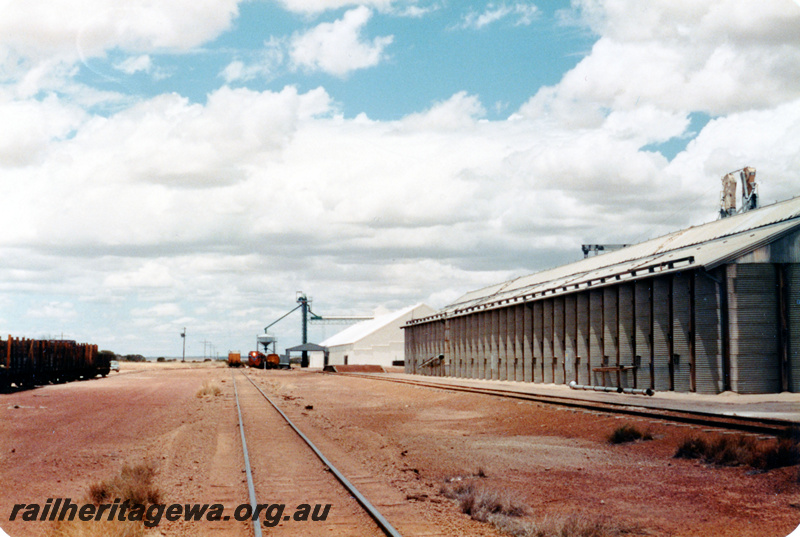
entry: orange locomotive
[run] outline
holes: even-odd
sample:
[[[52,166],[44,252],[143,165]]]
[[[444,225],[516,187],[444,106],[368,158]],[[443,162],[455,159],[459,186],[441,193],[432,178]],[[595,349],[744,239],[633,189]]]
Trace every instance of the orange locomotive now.
[[[250,367],[266,369],[276,369],[281,367],[279,354],[272,353],[265,355],[264,353],[257,351],[251,351],[248,356],[248,364]]]

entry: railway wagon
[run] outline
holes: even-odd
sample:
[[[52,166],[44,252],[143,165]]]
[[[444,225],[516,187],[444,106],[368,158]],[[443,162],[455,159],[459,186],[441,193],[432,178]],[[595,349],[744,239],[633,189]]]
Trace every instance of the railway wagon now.
[[[253,368],[272,369],[276,369],[281,367],[279,354],[270,353],[272,354],[266,355],[258,351],[251,351],[248,356],[248,365]]]
[[[110,359],[106,353],[99,353],[96,345],[82,344],[69,340],[37,340],[8,336],[8,340],[0,340],[0,389],[8,389],[12,384],[21,388],[50,383],[57,383],[108,375],[110,368]]]
[[[241,353],[237,352],[230,351],[229,353],[227,362],[229,367],[240,367],[243,365],[241,359]]]

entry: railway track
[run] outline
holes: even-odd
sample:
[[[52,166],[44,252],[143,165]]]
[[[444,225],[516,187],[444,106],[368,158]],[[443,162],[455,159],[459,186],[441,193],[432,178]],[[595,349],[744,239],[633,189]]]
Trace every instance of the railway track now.
[[[343,375],[412,385],[420,387],[479,394],[555,405],[583,410],[626,415],[720,429],[775,436],[786,434],[790,430],[798,427],[798,423],[786,420],[740,416],[721,415],[697,410],[678,410],[632,405],[630,399],[614,402],[518,392],[495,388],[466,386],[421,380],[389,377],[360,373],[332,373],[338,375]]]
[[[232,373],[251,509],[254,514],[260,505],[270,505],[252,518],[253,530],[256,537],[262,537],[262,525],[271,534],[313,534],[366,536],[381,535],[400,537],[399,533],[386,519],[300,430],[288,417],[246,373]],[[312,519],[301,520],[303,509],[307,506]],[[237,383],[237,377],[244,377],[246,382]],[[277,504],[286,506],[283,510],[272,506]]]

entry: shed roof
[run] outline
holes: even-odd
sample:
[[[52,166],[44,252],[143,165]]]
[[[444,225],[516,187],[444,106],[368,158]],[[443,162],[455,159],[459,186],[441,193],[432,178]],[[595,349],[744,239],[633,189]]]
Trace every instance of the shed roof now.
[[[324,352],[328,350],[324,345],[320,345],[312,343],[303,344],[288,348],[286,350],[287,353],[292,352],[310,351],[315,352]]]
[[[351,326],[323,341],[322,345],[329,347],[352,344],[360,340],[394,322],[424,305],[425,304],[419,303],[397,311],[378,316],[371,320],[363,321]],[[426,312],[432,311],[429,307],[425,307]]]
[[[704,268],[708,270],[733,260],[800,228],[800,196],[789,200],[751,211],[672,233],[621,249],[515,279],[467,293],[432,316],[408,323],[422,322],[469,313],[476,310],[500,307],[517,302],[525,302],[576,291],[610,285],[623,281],[646,278],[661,273],[675,272],[689,268]]]

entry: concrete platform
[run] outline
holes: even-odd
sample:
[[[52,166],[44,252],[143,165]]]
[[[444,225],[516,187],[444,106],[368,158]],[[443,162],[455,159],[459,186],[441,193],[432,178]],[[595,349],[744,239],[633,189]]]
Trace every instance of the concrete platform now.
[[[742,395],[731,392],[713,395],[667,392],[655,392],[653,396],[607,393],[579,390],[574,390],[565,385],[531,383],[413,375],[391,371],[383,374],[371,373],[369,376],[394,378],[421,381],[437,384],[472,387],[558,398],[600,402],[645,408],[662,409],[684,412],[699,412],[723,416],[781,420],[800,424],[800,393],[788,393],[753,395]]]

